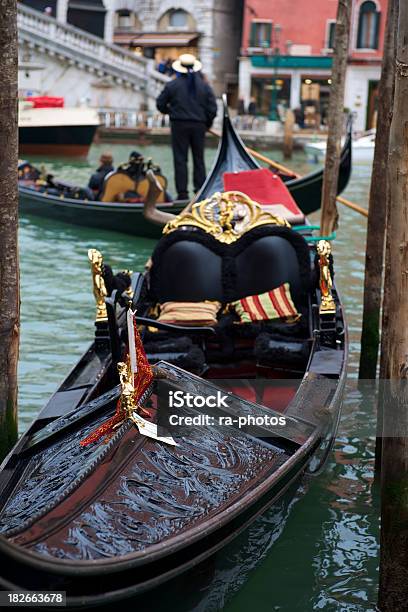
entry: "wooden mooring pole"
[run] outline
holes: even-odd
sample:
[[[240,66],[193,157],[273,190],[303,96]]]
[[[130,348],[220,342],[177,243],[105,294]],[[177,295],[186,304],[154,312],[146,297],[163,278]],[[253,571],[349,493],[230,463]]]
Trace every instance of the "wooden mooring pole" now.
[[[352,0],[339,0],[335,27],[332,80],[328,113],[329,121],[329,126],[322,194],[321,223],[321,235],[330,235],[337,227],[338,214],[336,204],[338,179],[340,163],[341,141],[343,126],[344,110],[344,97],[349,41],[351,10]]]
[[[359,375],[359,379],[376,379],[379,343],[379,330],[382,290],[383,267],[387,201],[389,140],[394,96],[395,74],[395,55],[396,33],[398,21],[398,0],[389,0],[386,32],[385,36],[381,78],[379,88],[377,130],[369,201],[365,267],[364,298]]]
[[[387,340],[381,348],[387,351],[387,378],[383,405],[384,425],[382,445],[381,484],[381,541],[380,564],[379,608],[383,612],[407,611],[408,601],[408,108],[408,1],[400,0],[399,5],[397,48],[395,63],[396,78],[395,83],[394,109],[390,135],[389,178],[390,204],[388,213],[387,254],[389,267],[386,271],[384,282],[386,290],[384,296],[387,301],[388,317],[381,336]]]
[[[293,151],[293,132],[295,120],[294,113],[290,108],[286,112],[284,127],[284,131],[283,154],[285,159],[291,159]]]
[[[18,202],[17,179],[18,152],[17,117],[17,56],[17,23],[16,18],[17,4],[16,0],[0,0],[0,56],[2,61],[0,91],[0,272],[0,458],[4,456],[16,440],[17,432],[17,367],[19,343],[19,277],[18,254]]]

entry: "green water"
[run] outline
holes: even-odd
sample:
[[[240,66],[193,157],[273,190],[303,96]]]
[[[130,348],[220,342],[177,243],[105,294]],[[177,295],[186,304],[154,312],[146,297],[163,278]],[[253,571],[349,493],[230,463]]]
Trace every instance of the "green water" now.
[[[203,588],[191,609],[208,611],[224,608],[229,612],[263,611],[307,612],[315,610],[358,612],[375,610],[378,556],[378,500],[373,486],[374,426],[373,401],[359,390],[356,383],[361,321],[365,234],[365,219],[353,212],[340,207],[340,227],[334,247],[337,286],[341,290],[348,316],[350,340],[350,362],[348,390],[337,440],[325,473],[303,485],[309,492],[279,513],[266,513],[240,541],[227,552],[227,558],[210,587]],[[23,215],[20,222],[22,317],[20,373],[20,431],[24,429],[91,342],[93,331],[94,305],[86,253],[89,247],[97,247],[114,268],[141,269],[153,246],[153,241],[109,232],[72,226]],[[132,147],[123,145],[108,147],[94,146],[86,162],[42,160],[50,171],[66,181],[85,184],[103,149],[112,149],[116,164],[125,160]],[[345,195],[363,205],[367,204],[371,166],[362,164],[355,166],[351,183]],[[168,147],[152,146],[146,150],[138,148],[161,164],[172,185],[172,162]],[[303,154],[297,153],[292,165],[301,172],[312,171]],[[209,165],[215,152],[208,149],[207,160]],[[319,222],[316,214],[311,220]]]

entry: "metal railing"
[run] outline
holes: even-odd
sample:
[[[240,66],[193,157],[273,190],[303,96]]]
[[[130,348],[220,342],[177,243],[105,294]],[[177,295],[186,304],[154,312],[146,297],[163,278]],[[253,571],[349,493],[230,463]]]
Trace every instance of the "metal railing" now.
[[[235,128],[239,131],[245,131],[264,132],[266,128],[267,118],[262,116],[244,115],[237,115],[232,118],[232,122]]]
[[[133,109],[120,109],[100,108],[98,109],[100,121],[102,126],[108,128],[145,128],[149,129],[166,128],[170,125],[169,117],[160,113],[155,113],[142,111],[138,112]]]
[[[108,128],[150,129],[167,128],[171,125],[168,115],[163,115],[159,112],[135,111],[135,109],[121,108],[114,109],[110,108],[98,108],[100,121],[102,126]],[[240,115],[232,118],[233,125],[239,132],[243,131],[264,132],[268,120],[264,117],[260,117],[245,115]],[[217,129],[221,127],[222,120],[219,115],[212,126]]]

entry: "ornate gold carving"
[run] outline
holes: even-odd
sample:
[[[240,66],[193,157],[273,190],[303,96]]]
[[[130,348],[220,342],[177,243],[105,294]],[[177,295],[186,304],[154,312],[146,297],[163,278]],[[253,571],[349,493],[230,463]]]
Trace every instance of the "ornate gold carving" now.
[[[123,419],[113,427],[116,428],[120,426],[126,418],[129,419],[136,424],[139,428],[144,427],[143,423],[143,419],[137,419],[137,415],[147,416],[148,412],[144,410],[142,406],[136,401],[136,391],[134,385],[134,377],[129,363],[119,362],[117,366],[121,388],[121,395],[120,399]]]
[[[321,302],[319,310],[320,314],[336,314],[336,306],[331,292],[332,286],[332,280],[329,265],[329,257],[331,253],[331,246],[329,242],[325,240],[320,240],[316,246],[317,252],[319,256],[320,278]]]
[[[194,204],[189,212],[183,212],[165,226],[162,234],[168,234],[183,226],[191,226],[200,228],[221,242],[228,244],[235,242],[244,234],[256,227],[270,224],[290,227],[289,223],[284,219],[263,210],[261,206],[243,193],[236,191],[222,193],[217,192],[208,199]]]
[[[93,283],[93,291],[96,303],[96,321],[107,321],[107,311],[105,301],[106,296],[107,298],[107,292],[104,280],[102,274],[103,258],[101,253],[96,249],[88,249],[88,258],[91,264],[92,277]]]
[[[119,362],[117,365],[121,387],[122,387],[121,400],[120,398],[122,408],[126,414],[127,418],[132,418],[132,413],[137,407],[135,400],[135,390],[133,380],[133,375],[130,368],[127,364],[123,362]]]

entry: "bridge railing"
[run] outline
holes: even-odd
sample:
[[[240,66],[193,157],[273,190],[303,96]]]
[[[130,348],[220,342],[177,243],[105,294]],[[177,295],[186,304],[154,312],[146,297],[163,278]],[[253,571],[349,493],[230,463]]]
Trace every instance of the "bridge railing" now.
[[[60,23],[56,19],[45,14],[18,3],[18,18],[19,38],[20,42],[27,42],[32,45],[42,46],[47,49],[84,65],[101,75],[109,74],[132,85],[137,89],[144,90],[150,89],[152,96],[156,94],[169,79],[155,70],[153,61],[134,54],[116,45],[110,44],[97,37],[71,25]]]
[[[149,129],[166,128],[170,127],[169,115],[164,115],[158,112],[144,111],[136,111],[135,109],[123,108],[118,108],[114,109],[106,107],[98,109],[99,117],[101,126],[108,128],[143,129]],[[265,131],[267,119],[264,117],[257,117],[245,115],[232,117],[232,121],[235,127],[238,131],[261,132]],[[220,129],[222,125],[222,118],[219,113],[214,122],[213,128]]]
[[[232,122],[235,128],[240,132],[244,131],[253,132],[265,132],[267,122],[267,118],[262,116],[242,115],[237,115],[232,118]]]
[[[133,109],[120,109],[100,108],[98,109],[101,126],[108,128],[145,128],[149,129],[170,127],[169,116],[158,113],[143,111],[138,112]]]

